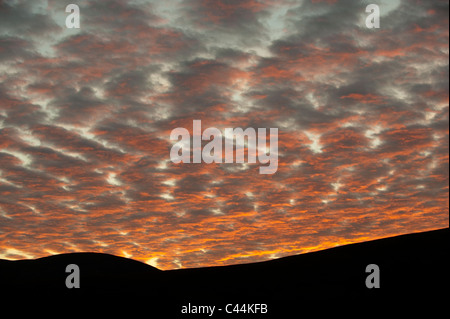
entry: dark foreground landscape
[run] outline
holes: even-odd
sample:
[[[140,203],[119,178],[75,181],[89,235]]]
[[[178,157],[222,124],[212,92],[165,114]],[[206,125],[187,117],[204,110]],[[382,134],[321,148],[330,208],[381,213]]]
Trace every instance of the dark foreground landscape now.
[[[216,310],[212,317],[286,318],[294,316],[297,312],[303,313],[311,307],[318,313],[337,303],[350,313],[358,305],[367,307],[366,312],[394,305],[406,307],[410,310],[419,305],[435,309],[447,303],[449,278],[448,248],[449,244],[449,228],[439,230],[405,235],[338,247],[326,250],[257,263],[230,266],[162,271],[143,263],[121,257],[96,253],[74,253],[57,255],[33,260],[9,261],[0,259],[0,287],[4,302],[9,299],[18,300],[26,306],[32,301],[43,300],[46,305],[70,306],[72,310],[84,307],[92,307],[113,310],[133,309],[147,312],[144,318],[183,318],[190,317],[207,318],[210,314],[184,315],[180,311],[186,306],[205,305],[216,305]],[[226,304],[268,304],[268,312],[227,314],[225,310]],[[80,288],[68,289],[65,284],[68,275],[65,271],[67,264],[77,264],[80,269]],[[365,271],[368,264],[377,264],[380,269],[380,288],[367,289],[365,282],[368,275]]]

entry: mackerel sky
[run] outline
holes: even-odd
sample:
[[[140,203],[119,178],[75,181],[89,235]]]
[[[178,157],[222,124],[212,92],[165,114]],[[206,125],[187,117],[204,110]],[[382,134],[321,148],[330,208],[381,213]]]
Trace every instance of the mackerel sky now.
[[[449,219],[449,12],[449,1],[268,0],[102,1],[0,1],[0,259],[36,258],[61,253],[84,251],[102,252],[133,258],[163,269],[221,265],[259,261],[394,235],[448,227]],[[173,164],[170,160],[170,132],[179,126],[191,130],[193,119],[202,120],[202,128],[279,128],[279,167],[274,175],[259,175],[260,164]],[[65,8],[70,2],[80,6],[81,29],[67,29]],[[372,2],[381,8],[381,28],[367,29],[365,7]]]

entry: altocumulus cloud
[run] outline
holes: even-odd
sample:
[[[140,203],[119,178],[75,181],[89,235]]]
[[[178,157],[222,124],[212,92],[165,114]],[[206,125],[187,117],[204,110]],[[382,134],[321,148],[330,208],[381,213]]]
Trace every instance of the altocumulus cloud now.
[[[308,1],[283,0],[261,1],[176,1],[77,1],[82,16],[81,29],[65,29],[65,5],[59,1],[0,1],[0,258],[19,259],[73,251],[98,251],[131,257],[166,269],[256,261],[387,236],[448,226],[448,24],[448,1],[370,1],[382,6],[381,29],[366,29],[364,22],[366,1]],[[191,128],[193,119],[201,119],[203,127],[279,127],[279,166],[276,175],[259,175],[257,164],[172,164],[169,159],[170,131],[177,127]]]

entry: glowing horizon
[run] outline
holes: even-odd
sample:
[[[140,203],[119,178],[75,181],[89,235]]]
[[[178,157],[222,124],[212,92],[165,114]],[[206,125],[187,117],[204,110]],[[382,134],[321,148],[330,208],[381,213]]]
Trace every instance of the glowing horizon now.
[[[0,258],[9,260],[37,258],[60,253],[92,251],[133,258],[164,270],[254,262],[385,237],[443,228],[449,226],[448,151],[448,77],[449,65],[448,2],[318,0],[230,1],[193,0],[179,1],[114,0],[106,2],[72,1],[80,6],[81,29],[65,28],[65,4],[55,0],[25,1],[0,1]],[[202,128],[278,128],[278,167],[274,175],[259,174],[260,163],[172,163],[170,132],[178,127],[187,128],[192,137],[192,120],[201,120]],[[381,6],[381,28],[369,30],[364,23],[366,3],[375,3]]]

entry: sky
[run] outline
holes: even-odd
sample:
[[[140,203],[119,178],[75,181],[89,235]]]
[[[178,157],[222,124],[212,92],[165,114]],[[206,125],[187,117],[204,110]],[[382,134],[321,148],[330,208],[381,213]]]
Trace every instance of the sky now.
[[[102,252],[132,258],[164,270],[255,262],[396,235],[449,227],[449,1],[267,0],[187,0],[147,1],[143,0],[71,1],[80,7],[80,29],[66,29],[66,1],[46,0],[26,1],[0,0],[0,258],[15,260],[82,251]],[[170,132],[180,126],[192,132],[193,120],[202,120],[202,128],[278,128],[278,171],[273,174],[259,174],[260,163],[172,163]],[[380,5],[380,28],[367,29],[365,7],[371,3]]]

